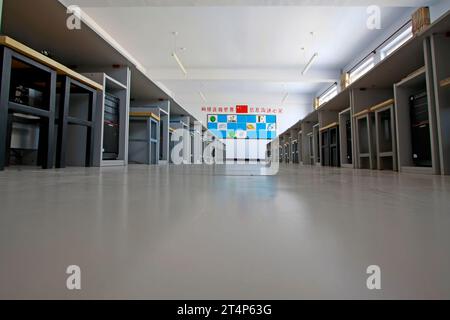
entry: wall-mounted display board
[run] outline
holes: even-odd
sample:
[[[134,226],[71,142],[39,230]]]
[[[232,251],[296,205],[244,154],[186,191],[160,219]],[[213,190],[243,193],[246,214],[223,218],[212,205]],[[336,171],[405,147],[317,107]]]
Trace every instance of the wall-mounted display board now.
[[[277,128],[277,116],[273,115],[253,115],[231,114],[208,114],[207,119],[207,128],[211,131],[218,137],[221,139],[259,139],[270,140],[276,138]]]

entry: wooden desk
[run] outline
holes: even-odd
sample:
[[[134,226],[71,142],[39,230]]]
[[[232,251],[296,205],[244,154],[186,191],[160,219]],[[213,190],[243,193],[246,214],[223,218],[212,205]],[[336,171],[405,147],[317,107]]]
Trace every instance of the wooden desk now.
[[[151,112],[130,112],[130,117],[147,117],[152,118],[158,121],[158,122],[162,119],[155,114]]]
[[[36,51],[13,39],[7,36],[0,36],[0,46],[7,47],[52,69],[56,71],[58,75],[65,75],[70,77],[75,80],[95,89],[101,91],[103,90],[103,86],[74,71],[69,68],[46,56]]]
[[[376,111],[384,108],[388,106],[395,105],[395,101],[394,99],[390,99],[386,101],[376,105],[370,108],[371,113]]]
[[[371,112],[370,108],[363,110],[353,115],[354,118],[358,118],[362,116],[366,115]]]
[[[321,132],[327,130],[331,128],[337,127],[339,125],[338,122],[334,122],[324,127],[320,128],[319,132],[320,131]]]
[[[2,57],[1,74],[0,119],[0,170],[4,169],[6,156],[10,145],[7,143],[8,121],[8,114],[14,112],[36,116],[41,119],[38,157],[43,169],[53,168],[54,162],[55,121],[57,86],[57,78],[61,78],[61,95],[58,122],[57,147],[56,161],[58,167],[65,167],[65,152],[68,124],[74,124],[88,127],[88,133],[86,165],[90,166],[92,162],[93,124],[92,120],[94,112],[95,97],[96,91],[103,91],[103,86],[79,74],[63,65],[7,36],[0,36],[0,53]],[[42,81],[47,88],[44,96],[45,98],[39,106],[23,104],[11,99],[10,94],[12,76],[12,72],[20,72],[29,68],[31,73],[23,77],[22,81],[30,81],[33,76],[42,73],[47,73],[50,77],[45,77],[34,82]],[[70,84],[86,90],[90,96],[88,105],[89,113],[89,119],[85,120],[69,117]]]

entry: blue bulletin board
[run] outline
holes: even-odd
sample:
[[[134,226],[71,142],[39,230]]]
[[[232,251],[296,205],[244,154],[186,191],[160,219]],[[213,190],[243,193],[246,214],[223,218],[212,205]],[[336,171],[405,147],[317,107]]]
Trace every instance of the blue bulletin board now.
[[[207,117],[207,126],[210,131],[218,137],[222,139],[275,139],[277,130],[277,116],[273,115],[254,115],[232,114],[209,114]]]

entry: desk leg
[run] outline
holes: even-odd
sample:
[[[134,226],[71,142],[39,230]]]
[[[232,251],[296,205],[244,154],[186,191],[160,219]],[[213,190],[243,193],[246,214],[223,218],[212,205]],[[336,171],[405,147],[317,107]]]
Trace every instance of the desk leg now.
[[[5,160],[5,166],[9,166],[11,164],[10,163],[11,147],[10,149],[11,144],[13,121],[13,116],[12,114],[8,114],[7,131],[6,139]]]
[[[147,120],[147,140],[147,159],[148,159],[147,163],[148,165],[152,164],[152,150],[151,131],[153,123],[152,122],[150,118],[148,119]]]
[[[97,92],[96,91],[92,91],[89,95],[89,118],[88,120],[93,124],[89,127],[87,127],[87,133],[86,156],[86,167],[92,167],[93,165],[94,142],[95,136],[95,125],[96,127],[95,120],[95,116],[97,96]]]
[[[62,81],[62,90],[59,109],[58,118],[57,142],[56,157],[56,168],[65,168],[66,166],[67,135],[68,125],[68,121],[67,121],[69,105],[70,95],[70,80],[65,76]]]
[[[2,48],[0,52],[1,83],[0,92],[0,171],[4,169],[5,165],[7,144],[8,144],[7,137],[8,113],[9,94],[10,92],[11,65],[12,61],[11,52]]]
[[[52,169],[54,166],[54,154],[55,122],[56,88],[56,72],[52,72],[51,75],[50,89],[49,104],[49,115],[46,125],[45,124],[40,128],[44,127],[45,129],[42,136],[43,140],[42,144],[43,148],[42,169]]]

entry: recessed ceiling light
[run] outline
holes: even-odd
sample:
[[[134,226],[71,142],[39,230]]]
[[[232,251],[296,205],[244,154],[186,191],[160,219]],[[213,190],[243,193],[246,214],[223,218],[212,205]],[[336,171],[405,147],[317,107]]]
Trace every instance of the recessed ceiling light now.
[[[289,96],[289,92],[286,92],[286,93],[283,98],[281,102],[282,106],[284,104]]]

